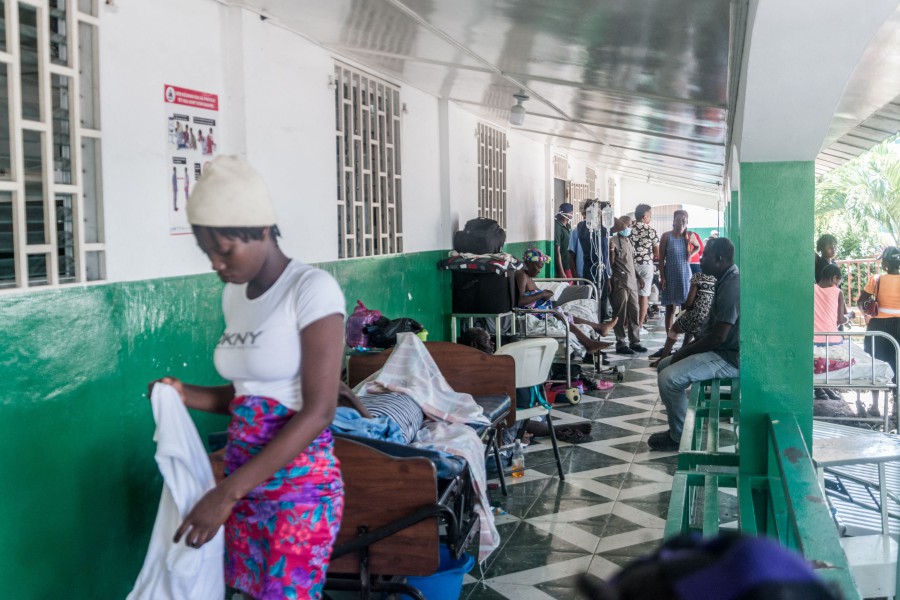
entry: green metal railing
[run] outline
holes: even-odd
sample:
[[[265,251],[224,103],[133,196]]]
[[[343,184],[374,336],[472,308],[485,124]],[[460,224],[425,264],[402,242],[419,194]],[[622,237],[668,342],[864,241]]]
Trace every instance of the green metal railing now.
[[[786,546],[802,554],[824,579],[839,589],[845,600],[856,600],[860,598],[823,493],[818,483],[816,471],[796,418],[790,414],[770,414],[768,422],[768,472],[764,475],[741,475],[729,454],[719,451],[713,416],[723,406],[716,393],[706,393],[702,389],[693,394],[681,446],[690,453],[683,459],[679,455],[679,470],[675,473],[665,533],[666,539],[687,532],[699,532],[706,536],[717,534],[721,529],[718,494],[720,489],[737,488],[739,508],[738,521],[740,532],[752,535],[766,535],[777,539]],[[698,427],[698,419],[706,420],[705,427]]]

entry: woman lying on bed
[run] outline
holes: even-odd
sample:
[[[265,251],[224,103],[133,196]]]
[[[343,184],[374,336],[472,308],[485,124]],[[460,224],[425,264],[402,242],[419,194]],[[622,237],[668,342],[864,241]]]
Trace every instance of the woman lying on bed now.
[[[331,427],[333,431],[345,425],[352,425],[354,430],[338,429],[354,435],[364,435],[359,429],[375,428],[375,434],[368,437],[401,443],[404,438],[409,445],[447,453],[462,458],[467,462],[478,499],[475,506],[480,522],[479,561],[484,561],[491,552],[498,547],[500,539],[496,529],[487,496],[483,442],[471,425],[490,425],[490,421],[470,394],[458,392],[452,389],[423,343],[413,333],[400,333],[393,351],[380,370],[361,383],[353,390],[345,386],[341,387],[336,418]],[[400,439],[379,436],[378,428],[383,426],[387,433]],[[349,423],[340,423],[340,417],[346,417]]]
[[[387,435],[377,435],[378,438],[408,445],[414,440],[424,421],[424,414],[418,403],[411,397],[405,393],[387,391],[380,393],[362,392],[359,396],[348,386],[341,381],[338,397],[338,410],[333,428],[338,427],[342,432],[351,433],[358,428],[349,427],[355,423],[352,414],[345,413],[341,409],[353,409],[365,420],[382,422],[387,419],[391,423],[384,423],[384,427],[373,429],[366,424],[358,424],[368,431],[384,431]],[[395,438],[398,432],[402,439]]]

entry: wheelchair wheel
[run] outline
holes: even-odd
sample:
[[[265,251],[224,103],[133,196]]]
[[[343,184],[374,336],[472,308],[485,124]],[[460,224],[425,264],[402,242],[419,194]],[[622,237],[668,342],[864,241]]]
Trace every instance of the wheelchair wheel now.
[[[566,399],[570,404],[575,405],[579,403],[581,399],[581,396],[578,388],[571,387],[566,389],[565,394]]]

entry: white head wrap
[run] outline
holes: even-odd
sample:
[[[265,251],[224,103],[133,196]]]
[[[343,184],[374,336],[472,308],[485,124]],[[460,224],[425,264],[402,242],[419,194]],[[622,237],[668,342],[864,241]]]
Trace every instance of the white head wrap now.
[[[275,225],[277,221],[274,209],[266,186],[261,176],[240,157],[232,155],[223,155],[213,159],[205,169],[190,196],[187,203],[187,216],[190,224],[213,227],[263,227]]]

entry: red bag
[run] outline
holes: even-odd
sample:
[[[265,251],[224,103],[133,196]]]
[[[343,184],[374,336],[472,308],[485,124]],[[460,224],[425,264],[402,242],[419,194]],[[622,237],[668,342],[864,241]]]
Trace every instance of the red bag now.
[[[357,300],[357,305],[353,312],[348,318],[345,331],[345,338],[347,346],[351,348],[361,347],[368,348],[369,342],[368,335],[365,329],[379,320],[382,316],[380,311],[366,308],[361,300]]]

